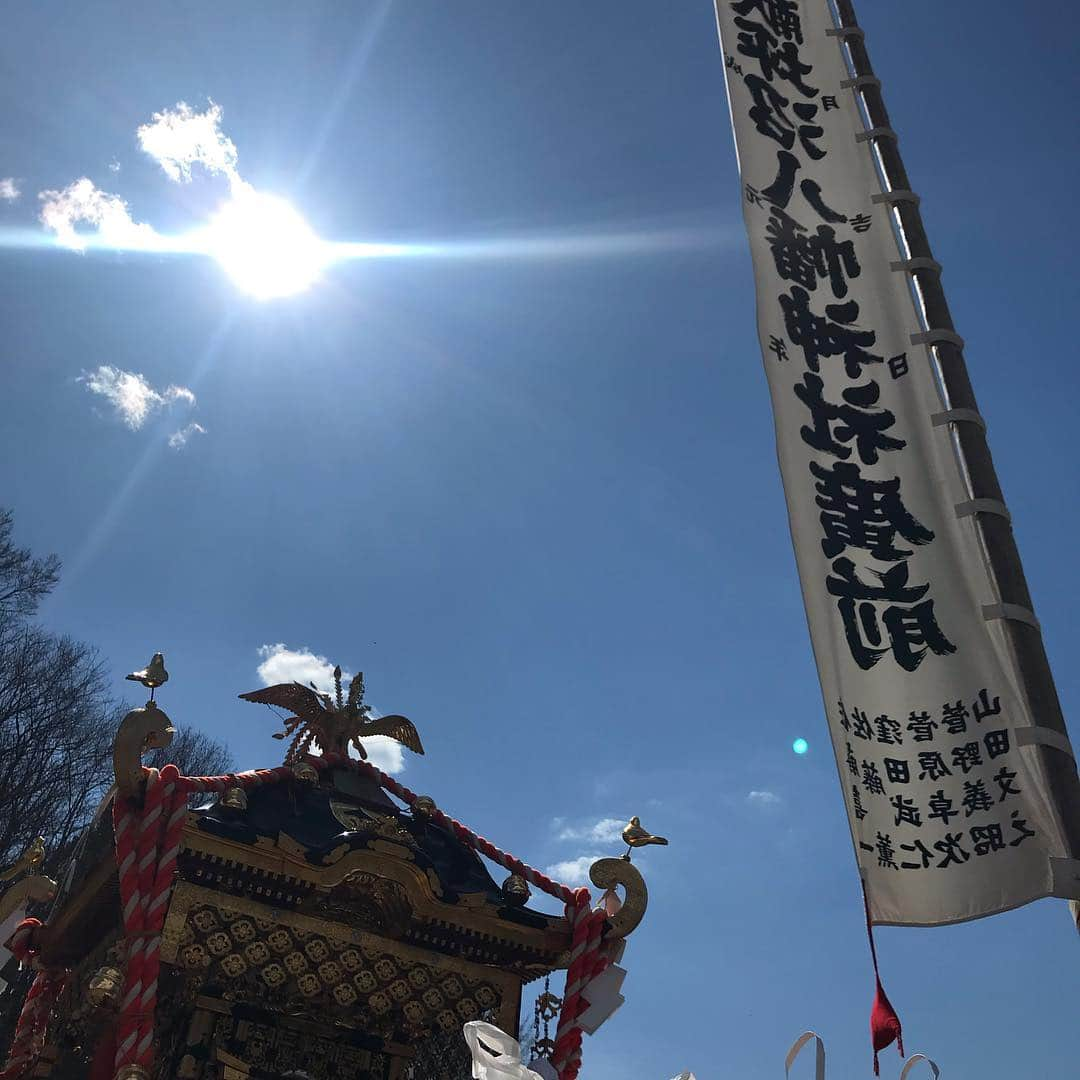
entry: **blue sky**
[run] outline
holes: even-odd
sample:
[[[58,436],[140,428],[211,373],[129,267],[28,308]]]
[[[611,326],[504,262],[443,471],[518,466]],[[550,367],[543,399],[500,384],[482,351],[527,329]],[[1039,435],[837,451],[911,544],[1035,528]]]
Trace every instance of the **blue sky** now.
[[[867,1022],[872,986],[855,868],[797,586],[754,320],[752,281],[713,15],[708,2],[366,2],[353,4],[29,5],[8,13],[0,55],[6,109],[0,135],[0,210],[4,494],[22,543],[63,556],[65,579],[42,613],[50,627],[97,643],[117,679],[162,648],[173,676],[161,697],[173,718],[223,737],[244,766],[276,763],[273,717],[235,696],[260,684],[259,664],[309,652],[365,672],[372,703],[415,720],[429,754],[404,761],[403,780],[540,868],[619,851],[602,823],[635,813],[672,843],[641,855],[652,905],[627,950],[626,1006],[585,1048],[584,1080],[778,1076],[788,1044],[807,1026],[824,1034],[834,1077],[870,1075]],[[1004,0],[861,2],[860,12],[967,351],[1067,716],[1080,698],[1075,629],[1077,498],[1073,175],[1078,15],[1061,1],[1028,18]],[[907,1048],[934,1056],[949,1079],[1069,1076],[1080,958],[1063,902],[1050,902],[953,929],[879,931],[883,978],[905,1024]],[[182,100],[202,111],[216,102],[244,184],[287,198],[326,240],[424,245],[421,255],[339,262],[301,295],[257,302],[202,255],[64,250],[39,224],[39,191],[62,191],[79,177],[126,201],[131,219],[173,236],[203,225],[231,182],[196,166],[191,183],[175,183],[139,145],[136,130]],[[124,389],[128,418],[92,386]]]

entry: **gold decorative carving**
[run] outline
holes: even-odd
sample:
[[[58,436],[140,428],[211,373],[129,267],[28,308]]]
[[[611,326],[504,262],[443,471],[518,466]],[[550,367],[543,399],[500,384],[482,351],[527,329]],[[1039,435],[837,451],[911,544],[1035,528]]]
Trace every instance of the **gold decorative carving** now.
[[[0,923],[4,922],[16,909],[29,902],[46,902],[51,900],[55,894],[57,883],[48,877],[41,875],[32,875],[23,878],[7,888],[0,898]]]
[[[121,797],[134,798],[140,794],[143,777],[141,762],[142,754],[150,749],[164,748],[170,744],[175,731],[168,716],[151,699],[145,706],[129,711],[120,723],[114,743],[114,770],[117,787]]]
[[[220,805],[231,810],[244,811],[248,808],[248,798],[246,793],[242,787],[234,786],[226,789],[220,801]]]
[[[87,986],[86,996],[88,1001],[94,1008],[113,1007],[119,1003],[123,987],[123,975],[116,967],[107,966],[98,969],[90,979]]]
[[[381,933],[392,938],[400,937],[407,929],[412,917],[412,910],[406,890],[398,883],[365,871],[353,870],[327,894],[320,891],[308,898],[300,908],[305,912],[326,917],[358,929]]]
[[[247,986],[277,1002],[310,1000],[314,1016],[326,1018],[325,1010],[346,1010],[350,1014],[362,1007],[396,1025],[437,1027],[448,1030],[493,1008],[500,1024],[514,1026],[522,981],[511,972],[432,952],[312,914],[280,910],[181,881],[174,894],[162,947],[162,960],[190,970],[223,973],[242,1000]]]
[[[45,854],[45,842],[43,837],[38,836],[23,854],[7,869],[0,873],[0,882],[11,881],[23,874],[35,869],[43,862]]]
[[[363,673],[356,675],[350,683],[347,699],[343,691],[341,667],[334,669],[335,697],[297,682],[278,684],[239,695],[242,699],[288,709],[294,714],[284,719],[285,731],[273,734],[278,739],[292,738],[285,759],[286,764],[298,763],[309,750],[314,740],[324,752],[347,753],[351,745],[362,759],[368,757],[360,739],[370,736],[383,735],[393,739],[419,755],[424,753],[419,734],[410,720],[401,715],[391,715],[374,718],[370,716],[371,706],[363,703],[364,690]]]
[[[429,867],[426,872],[426,878],[434,896],[441,899],[443,895],[443,889],[442,884],[436,872],[433,868]]]
[[[647,889],[644,880],[635,866],[624,858],[603,858],[592,864],[590,868],[590,878],[597,887],[607,890],[621,884],[625,890],[625,898],[618,912],[609,917],[610,927],[607,936],[608,940],[626,937],[637,927],[644,915],[648,901]]]
[[[405,890],[417,921],[453,926],[483,934],[486,938],[537,951],[539,959],[560,954],[569,948],[571,935],[564,918],[557,921],[555,928],[539,929],[498,920],[487,911],[446,903],[440,899],[442,887],[432,869],[423,870],[407,858],[400,846],[387,844],[391,851],[362,849],[349,851],[344,844],[345,851],[329,865],[315,866],[278,849],[260,845],[252,846],[205,833],[188,825],[184,831],[183,844],[187,850],[203,854],[228,865],[248,866],[267,874],[280,875],[287,879],[308,883],[324,891],[330,890],[354,870],[362,870],[399,883]]]
[[[633,816],[621,832],[623,841],[628,844],[628,851],[625,858],[629,859],[631,851],[636,848],[649,845],[668,845],[668,840],[661,836],[654,835],[642,826],[638,816]]]
[[[501,887],[508,904],[515,906],[522,906],[526,904],[531,894],[528,884],[525,878],[518,874],[512,873],[506,878]]]
[[[411,861],[415,858],[413,852],[408,848],[398,843],[389,840],[381,839],[376,839],[371,842],[370,846],[371,850],[403,861]]]

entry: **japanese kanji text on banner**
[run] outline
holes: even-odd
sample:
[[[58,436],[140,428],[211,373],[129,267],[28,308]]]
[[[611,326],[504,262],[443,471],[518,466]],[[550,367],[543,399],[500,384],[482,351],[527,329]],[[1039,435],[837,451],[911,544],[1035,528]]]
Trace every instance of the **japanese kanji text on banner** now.
[[[904,272],[890,266],[900,259],[888,204],[871,200],[881,188],[854,91],[841,85],[850,78],[826,0],[716,0],[757,290],[758,327],[776,422],[778,453],[803,594],[858,860],[875,924],[940,925],[993,914],[1048,895],[1079,897],[1074,876],[1061,872],[1066,851],[1059,809],[1050,797],[1038,750],[1032,743],[1033,721],[1000,626],[985,609],[997,600],[986,566],[949,425],[931,421],[944,410],[931,354],[910,341],[921,329]]]

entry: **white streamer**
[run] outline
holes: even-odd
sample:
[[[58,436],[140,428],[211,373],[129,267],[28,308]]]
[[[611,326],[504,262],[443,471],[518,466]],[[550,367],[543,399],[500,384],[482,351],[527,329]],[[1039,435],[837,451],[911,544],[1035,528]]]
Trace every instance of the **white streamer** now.
[[[464,1024],[463,1033],[472,1057],[472,1080],[545,1080],[539,1074],[524,1066],[521,1061],[521,1050],[519,1042],[492,1024],[481,1021],[471,1021]]]
[[[934,1080],[939,1080],[940,1076],[940,1070],[936,1063],[925,1055],[920,1053],[912,1055],[905,1063],[900,1074],[899,1080],[906,1080],[911,1069],[921,1061],[925,1061],[933,1074]]]
[[[815,1080],[825,1080],[825,1050],[823,1041],[818,1034],[812,1031],[805,1031],[792,1045],[785,1060],[785,1078],[789,1077],[791,1067],[801,1051],[810,1040],[814,1040],[816,1048],[815,1069]]]

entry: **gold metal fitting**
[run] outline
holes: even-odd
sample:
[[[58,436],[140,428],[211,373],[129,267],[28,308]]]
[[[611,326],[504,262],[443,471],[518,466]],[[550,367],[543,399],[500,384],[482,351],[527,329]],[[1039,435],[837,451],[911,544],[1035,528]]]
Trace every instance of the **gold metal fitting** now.
[[[231,786],[226,789],[220,801],[221,806],[232,810],[241,811],[245,811],[248,806],[248,799],[246,791],[241,786]]]
[[[121,1067],[115,1074],[114,1080],[150,1080],[150,1074],[148,1070],[141,1065],[133,1064],[129,1064]]]
[[[421,819],[429,819],[437,808],[435,801],[430,796],[424,795],[420,795],[414,801],[411,808],[414,816]]]
[[[311,785],[316,785],[319,781],[319,774],[317,769],[307,761],[300,761],[292,764],[292,771],[296,780],[301,783]]]
[[[501,887],[508,904],[512,906],[523,906],[529,899],[531,891],[525,878],[513,872],[506,878]]]
[[[94,1008],[113,1007],[119,1003],[122,993],[123,975],[116,967],[106,966],[98,969],[90,979],[88,983],[86,994],[87,999]]]

